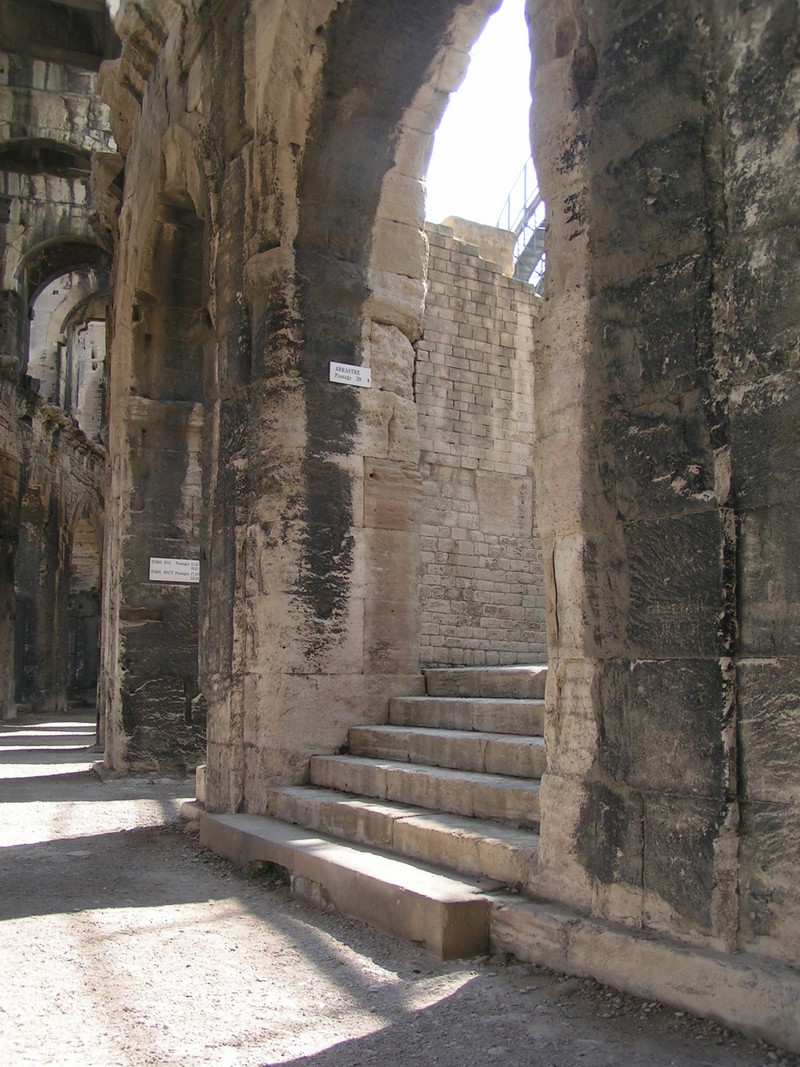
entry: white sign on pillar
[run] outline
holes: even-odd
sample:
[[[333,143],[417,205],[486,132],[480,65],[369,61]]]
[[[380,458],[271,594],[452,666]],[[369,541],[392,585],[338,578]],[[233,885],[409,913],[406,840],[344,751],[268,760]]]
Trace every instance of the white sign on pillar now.
[[[149,576],[150,581],[186,584],[199,584],[200,568],[199,560],[163,558],[150,557]]]
[[[371,368],[331,362],[329,380],[333,382],[366,388],[371,388]]]

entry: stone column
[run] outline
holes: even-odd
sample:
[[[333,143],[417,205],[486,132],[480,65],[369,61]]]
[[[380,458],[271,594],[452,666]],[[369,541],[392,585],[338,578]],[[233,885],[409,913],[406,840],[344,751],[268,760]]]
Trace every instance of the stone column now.
[[[731,663],[735,627],[734,524],[726,472],[728,433],[715,362],[712,322],[719,235],[725,227],[714,60],[708,37],[688,14],[691,5],[639,4],[635,13],[576,2],[565,9],[534,1],[529,5],[535,39],[534,150],[549,217],[548,295],[536,350],[537,479],[540,521],[549,573],[548,773],[542,781],[542,892],[622,921],[660,928],[724,948],[735,938],[736,752]]]
[[[116,455],[112,494],[109,556],[112,562],[106,578],[114,583],[110,624],[106,629],[105,654],[107,716],[106,761],[117,770],[192,767],[201,759],[205,722],[198,682],[197,637],[198,584],[181,581],[150,580],[151,559],[198,560],[201,498],[200,451],[203,420],[201,404],[131,397],[117,407],[115,440],[125,440],[124,451]]]
[[[18,534],[19,509],[18,504],[19,464],[9,456],[0,468],[0,651],[0,719],[13,717],[16,712],[14,688],[15,607],[15,588],[14,584],[15,554]]]

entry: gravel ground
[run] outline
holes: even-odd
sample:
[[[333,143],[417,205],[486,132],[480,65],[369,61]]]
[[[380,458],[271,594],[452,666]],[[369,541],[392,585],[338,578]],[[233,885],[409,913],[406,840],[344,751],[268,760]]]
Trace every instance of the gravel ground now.
[[[179,820],[180,801],[194,791],[187,780],[101,779],[91,768],[94,719],[86,715],[63,720],[24,717],[0,725],[0,849],[0,904],[1,932],[0,1063],[7,1065],[185,1065],[349,1067],[504,1063],[508,1067],[773,1067],[800,1067],[800,1058],[650,1002],[619,994],[590,980],[567,978],[502,957],[442,964],[414,945],[395,941],[343,916],[320,913],[289,896],[276,871],[241,872],[204,850]]]

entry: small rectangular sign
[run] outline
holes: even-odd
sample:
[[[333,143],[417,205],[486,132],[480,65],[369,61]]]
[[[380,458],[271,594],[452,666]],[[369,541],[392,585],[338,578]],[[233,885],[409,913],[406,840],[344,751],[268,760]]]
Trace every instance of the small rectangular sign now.
[[[329,381],[366,388],[371,388],[371,372],[370,368],[331,362],[330,365],[330,374]]]
[[[150,557],[149,579],[153,581],[190,584],[199,583],[200,569],[200,560],[161,558]]]

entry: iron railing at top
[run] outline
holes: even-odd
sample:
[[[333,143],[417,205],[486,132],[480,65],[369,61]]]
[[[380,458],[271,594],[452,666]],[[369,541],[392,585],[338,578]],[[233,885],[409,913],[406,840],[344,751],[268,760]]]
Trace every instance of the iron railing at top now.
[[[497,226],[513,232],[516,237],[514,252],[514,276],[535,285],[538,294],[543,295],[546,256],[544,246],[546,207],[539,190],[533,160],[529,158],[515,181],[499,216]]]

